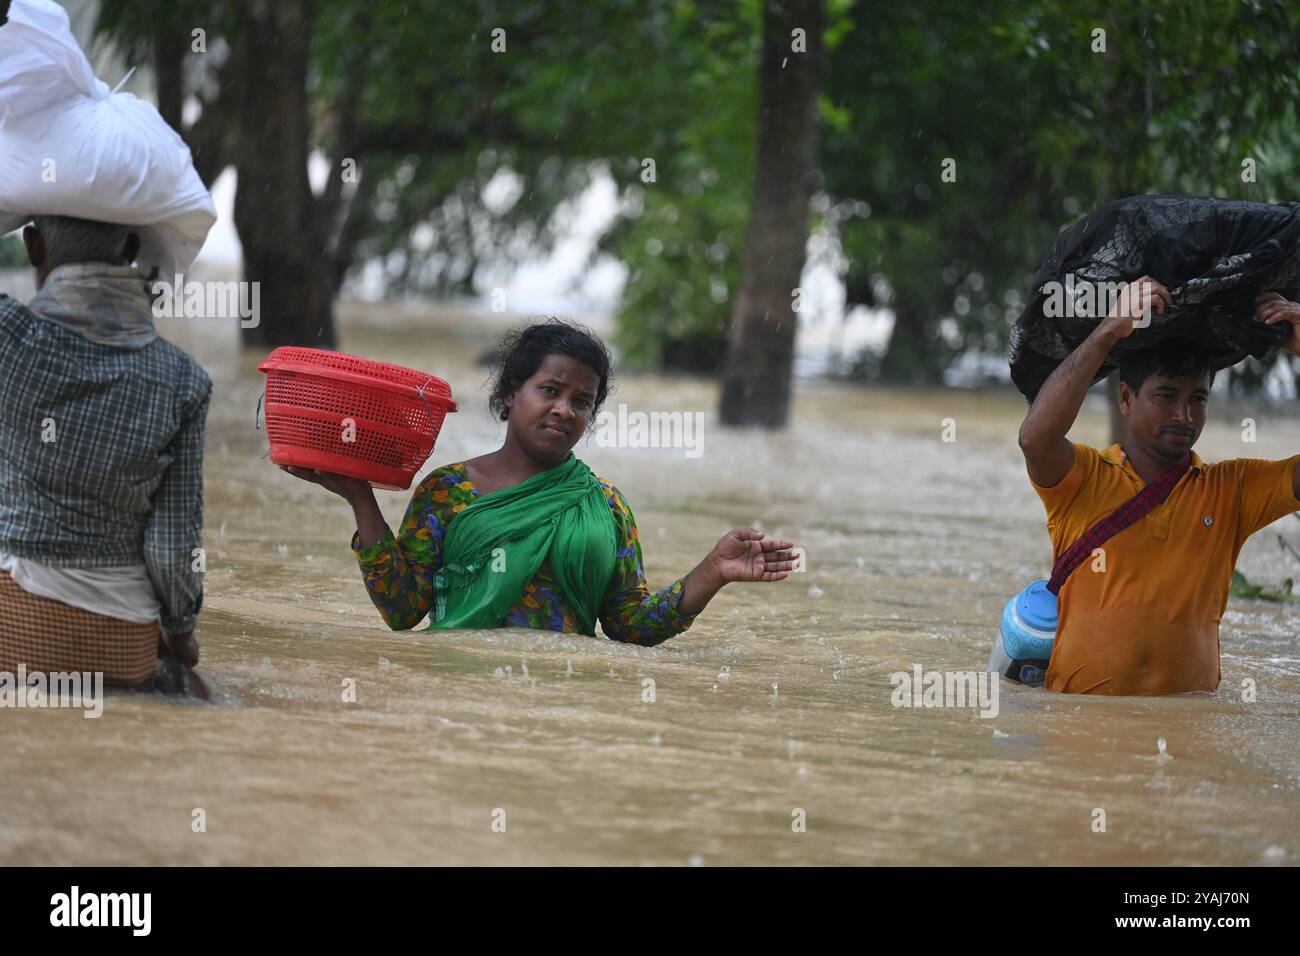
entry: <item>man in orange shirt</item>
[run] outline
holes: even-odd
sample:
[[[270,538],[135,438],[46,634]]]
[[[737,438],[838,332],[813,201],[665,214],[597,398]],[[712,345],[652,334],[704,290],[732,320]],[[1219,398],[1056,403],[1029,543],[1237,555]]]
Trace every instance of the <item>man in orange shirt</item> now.
[[[1120,410],[1125,422],[1123,441],[1102,451],[1066,440],[1092,381],[1115,343],[1130,335],[1147,309],[1162,311],[1172,301],[1165,287],[1145,276],[1125,288],[1111,313],[1047,380],[1027,414],[1018,437],[1031,481],[1046,507],[1055,559],[1128,499],[1190,455],[1191,465],[1162,504],[1112,537],[1067,578],[1058,595],[1058,625],[1046,679],[1047,689],[1062,692],[1145,695],[1214,690],[1220,682],[1219,624],[1227,602],[1232,571],[1245,538],[1300,507],[1300,455],[1278,461],[1241,458],[1207,465],[1192,449],[1204,426],[1213,370],[1209,357],[1185,340],[1172,339],[1120,360]],[[1287,322],[1293,327],[1284,347],[1300,355],[1300,306],[1271,292],[1258,299],[1259,317],[1268,324]]]

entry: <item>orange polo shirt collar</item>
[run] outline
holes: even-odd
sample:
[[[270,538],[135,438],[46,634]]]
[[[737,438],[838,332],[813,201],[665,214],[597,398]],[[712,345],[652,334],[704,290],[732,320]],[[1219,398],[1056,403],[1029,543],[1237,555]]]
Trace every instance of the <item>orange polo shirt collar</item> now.
[[[1144,487],[1145,483],[1137,473],[1120,444],[1116,443],[1101,451],[1101,458],[1108,463],[1122,468]],[[1191,454],[1191,468],[1199,477],[1203,472],[1203,461],[1193,449]]]

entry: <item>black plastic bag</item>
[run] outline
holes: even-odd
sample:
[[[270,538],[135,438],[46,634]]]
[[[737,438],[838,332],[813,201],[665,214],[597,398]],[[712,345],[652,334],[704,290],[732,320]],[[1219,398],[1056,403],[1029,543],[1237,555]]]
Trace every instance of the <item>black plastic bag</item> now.
[[[1088,337],[1109,312],[1109,293],[1146,274],[1168,288],[1174,304],[1162,314],[1152,310],[1149,323],[1118,343],[1093,381],[1104,378],[1117,367],[1117,357],[1125,351],[1144,349],[1174,335],[1197,342],[1214,356],[1215,369],[1227,368],[1249,355],[1262,360],[1285,339],[1290,329],[1284,325],[1269,326],[1256,319],[1256,296],[1274,290],[1290,299],[1300,299],[1300,203],[1273,204],[1199,197],[1145,195],[1114,201],[1062,231],[1030,285],[1030,302],[1013,327],[1010,342],[1011,377],[1019,390],[1031,401],[1056,366]]]

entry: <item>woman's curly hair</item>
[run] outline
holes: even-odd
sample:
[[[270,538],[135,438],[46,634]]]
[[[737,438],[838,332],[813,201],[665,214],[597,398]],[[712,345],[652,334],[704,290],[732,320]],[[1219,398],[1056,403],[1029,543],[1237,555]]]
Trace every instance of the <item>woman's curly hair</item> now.
[[[612,363],[610,353],[602,341],[586,327],[557,317],[550,317],[503,336],[495,351],[494,363],[496,370],[489,399],[489,408],[496,420],[507,421],[509,411],[504,401],[536,373],[548,354],[561,354],[583,362],[595,372],[599,380],[589,424],[593,422],[607,396]]]

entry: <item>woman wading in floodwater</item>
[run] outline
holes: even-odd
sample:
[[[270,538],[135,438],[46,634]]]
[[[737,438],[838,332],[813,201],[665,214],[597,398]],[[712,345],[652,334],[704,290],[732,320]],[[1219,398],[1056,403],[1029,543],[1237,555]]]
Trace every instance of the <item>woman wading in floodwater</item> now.
[[[606,399],[611,361],[604,344],[584,328],[554,319],[506,336],[489,406],[508,426],[503,446],[492,453],[436,469],[417,487],[397,535],[387,527],[367,481],[301,468],[284,469],[344,497],[353,507],[358,529],[351,543],[371,598],[392,630],[412,628],[428,615],[433,629],[513,626],[594,635],[597,619],[609,638],[648,646],[686,630],[724,583],[783,580],[794,567],[793,542],[768,538],[755,529],[736,529],[725,534],[694,570],[656,593],[646,587],[637,528],[629,505],[615,487],[595,474],[571,451]]]

